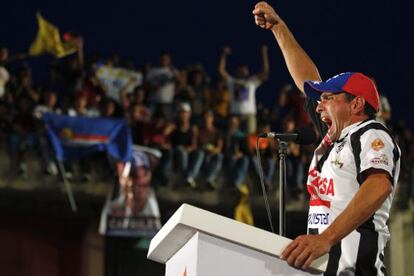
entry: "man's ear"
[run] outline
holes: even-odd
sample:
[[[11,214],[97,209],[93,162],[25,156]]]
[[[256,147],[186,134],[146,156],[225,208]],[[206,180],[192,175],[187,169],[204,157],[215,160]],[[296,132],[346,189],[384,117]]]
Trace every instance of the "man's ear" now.
[[[353,115],[354,114],[358,114],[362,112],[363,113],[364,111],[366,102],[364,98],[358,96],[354,98],[351,105]]]

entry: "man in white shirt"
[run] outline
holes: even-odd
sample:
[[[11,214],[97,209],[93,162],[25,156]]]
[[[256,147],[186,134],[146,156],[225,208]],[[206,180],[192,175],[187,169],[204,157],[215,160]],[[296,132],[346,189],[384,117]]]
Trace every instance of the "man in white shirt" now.
[[[284,251],[281,257],[287,260],[290,265],[304,269],[308,268],[311,262],[324,254],[329,253],[329,260],[325,275],[382,275],[386,273],[384,262],[384,250],[389,237],[389,232],[386,224],[399,175],[401,152],[389,130],[382,124],[375,120],[375,114],[379,109],[379,96],[374,81],[361,73],[346,72],[335,76],[323,82],[314,63],[297,42],[287,26],[271,6],[264,2],[258,2],[253,12],[256,24],[265,29],[271,30],[282,52],[289,71],[299,90],[307,96],[306,108],[323,139],[321,143],[315,151],[308,173],[307,188],[310,195],[308,223],[308,234],[297,237]]]
[[[239,117],[241,124],[241,129],[248,134],[255,133],[257,128],[256,111],[256,89],[268,78],[269,68],[268,51],[267,46],[263,45],[262,48],[262,61],[263,65],[262,72],[250,76],[248,67],[244,65],[237,68],[235,77],[231,76],[226,69],[226,58],[231,53],[231,49],[228,47],[224,47],[220,60],[218,70],[221,77],[225,80],[230,93],[230,113]]]

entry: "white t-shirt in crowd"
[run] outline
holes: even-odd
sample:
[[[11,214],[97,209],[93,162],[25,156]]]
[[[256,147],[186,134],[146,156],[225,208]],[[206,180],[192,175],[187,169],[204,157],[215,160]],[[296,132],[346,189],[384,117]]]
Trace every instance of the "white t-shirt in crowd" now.
[[[246,79],[238,79],[231,77],[227,81],[227,86],[229,90],[230,94],[230,113],[239,115],[256,114],[256,103],[255,94],[257,89],[261,83],[260,79],[256,75]]]
[[[148,101],[151,103],[170,104],[174,101],[175,87],[175,74],[172,68],[166,67],[159,67],[155,68],[151,68],[147,75],[146,79],[153,88],[148,94]]]

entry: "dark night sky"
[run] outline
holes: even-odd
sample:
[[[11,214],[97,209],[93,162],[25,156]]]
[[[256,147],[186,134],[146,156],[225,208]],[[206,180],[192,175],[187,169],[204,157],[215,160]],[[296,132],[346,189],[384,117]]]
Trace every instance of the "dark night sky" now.
[[[59,1],[9,1],[4,5],[0,22],[0,43],[9,47],[14,52],[27,50],[36,33],[37,27],[35,12],[40,10],[44,17],[58,26],[62,31],[74,31],[83,35],[87,54],[97,52],[105,55],[114,53],[133,58],[138,66],[146,62],[157,63],[159,53],[165,50],[171,51],[175,64],[180,67],[193,62],[202,62],[212,77],[216,77],[217,59],[224,44],[228,44],[234,49],[229,61],[230,70],[235,64],[247,63],[254,72],[260,69],[260,44],[268,43],[271,60],[271,79],[258,90],[258,99],[270,102],[275,100],[278,90],[283,83],[291,81],[278,48],[270,32],[255,27],[251,12],[256,1],[225,0],[195,1],[184,0],[178,1],[89,1],[85,0]],[[270,2],[289,25],[298,40],[318,66],[324,79],[343,71],[361,71],[374,77],[377,81],[380,92],[388,97],[392,105],[395,119],[405,119],[413,129],[414,121],[412,102],[407,100],[414,91],[410,84],[413,71],[414,59],[411,51],[414,47],[412,36],[412,18],[409,7],[400,0],[357,1],[321,0],[310,1],[296,0]],[[48,58],[29,59],[34,66],[38,66]]]

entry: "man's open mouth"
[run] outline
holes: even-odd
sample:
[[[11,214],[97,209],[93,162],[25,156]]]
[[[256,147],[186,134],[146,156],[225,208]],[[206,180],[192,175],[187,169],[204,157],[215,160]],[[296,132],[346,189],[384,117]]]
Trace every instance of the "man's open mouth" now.
[[[326,116],[321,116],[321,119],[327,126],[329,129],[332,125],[332,121]]]

